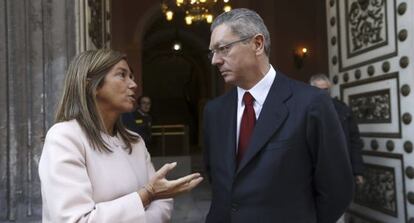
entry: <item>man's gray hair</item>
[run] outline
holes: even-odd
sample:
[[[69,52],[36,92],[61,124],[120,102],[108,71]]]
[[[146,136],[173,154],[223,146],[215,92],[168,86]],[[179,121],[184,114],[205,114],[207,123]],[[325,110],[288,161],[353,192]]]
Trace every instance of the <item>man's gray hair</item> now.
[[[331,83],[331,82],[329,78],[324,74],[318,74],[311,76],[310,80],[309,81],[309,82],[311,86],[315,86],[315,82],[320,80],[328,82],[330,85]]]
[[[264,49],[265,53],[269,58],[270,54],[271,42],[269,32],[261,17],[254,11],[248,9],[242,8],[234,9],[223,13],[216,17],[211,26],[210,30],[212,31],[218,26],[222,24],[226,24],[230,28],[233,33],[241,38],[247,38],[254,35],[258,34],[262,34],[264,37]]]

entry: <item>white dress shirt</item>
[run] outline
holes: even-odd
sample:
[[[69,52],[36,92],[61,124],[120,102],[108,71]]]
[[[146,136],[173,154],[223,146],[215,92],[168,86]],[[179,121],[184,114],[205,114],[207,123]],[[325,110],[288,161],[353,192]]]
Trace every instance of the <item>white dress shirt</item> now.
[[[244,110],[245,106],[243,100],[243,96],[246,91],[250,92],[254,99],[254,104],[253,106],[255,111],[256,121],[259,116],[264,103],[266,99],[270,89],[276,76],[276,72],[270,64],[270,69],[258,83],[250,89],[246,90],[239,87],[237,87],[238,98],[237,109],[237,125],[236,146],[236,150],[237,150],[239,138],[240,128],[240,124]]]

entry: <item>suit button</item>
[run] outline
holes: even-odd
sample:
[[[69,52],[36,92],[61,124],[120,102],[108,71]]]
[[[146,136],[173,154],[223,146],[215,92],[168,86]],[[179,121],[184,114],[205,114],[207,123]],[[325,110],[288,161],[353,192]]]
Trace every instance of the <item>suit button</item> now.
[[[237,203],[233,203],[232,202],[231,207],[232,212],[234,212],[238,211],[238,204]]]

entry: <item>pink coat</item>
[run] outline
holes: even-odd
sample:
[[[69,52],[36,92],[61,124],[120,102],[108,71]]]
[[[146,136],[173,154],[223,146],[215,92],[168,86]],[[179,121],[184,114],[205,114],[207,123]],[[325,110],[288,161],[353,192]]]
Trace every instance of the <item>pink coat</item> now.
[[[102,135],[113,152],[111,153],[102,152],[92,149],[84,133],[76,120],[72,121],[57,123],[48,131],[39,165],[39,172],[43,204],[43,223],[71,222],[124,223],[164,223],[170,220],[173,203],[171,199],[153,201],[148,207],[144,207],[140,198],[136,191],[143,187],[155,172],[148,153],[142,140],[133,145],[132,153],[128,155],[128,150],[123,149],[125,146],[119,136]]]

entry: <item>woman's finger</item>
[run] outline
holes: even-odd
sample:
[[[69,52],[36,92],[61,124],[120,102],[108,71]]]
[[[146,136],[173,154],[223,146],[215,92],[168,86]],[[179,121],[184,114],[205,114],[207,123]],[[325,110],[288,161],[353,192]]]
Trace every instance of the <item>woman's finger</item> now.
[[[174,187],[179,186],[190,182],[194,179],[201,177],[202,176],[198,173],[194,173],[189,175],[188,175],[175,180],[170,181],[170,182],[173,188]]]
[[[156,173],[156,174],[158,177],[159,178],[164,178],[168,172],[169,172],[176,167],[177,163],[178,162],[172,162],[174,163],[169,163],[162,165],[164,166],[160,168]]]
[[[198,177],[200,178],[193,179],[193,180],[189,182],[188,190],[191,190],[202,182],[203,178],[204,177]]]
[[[179,189],[180,193],[182,192],[186,192],[190,191],[194,188],[199,184],[202,182],[203,178],[203,177],[200,176],[200,177],[193,179],[189,182],[180,186],[182,187]]]

